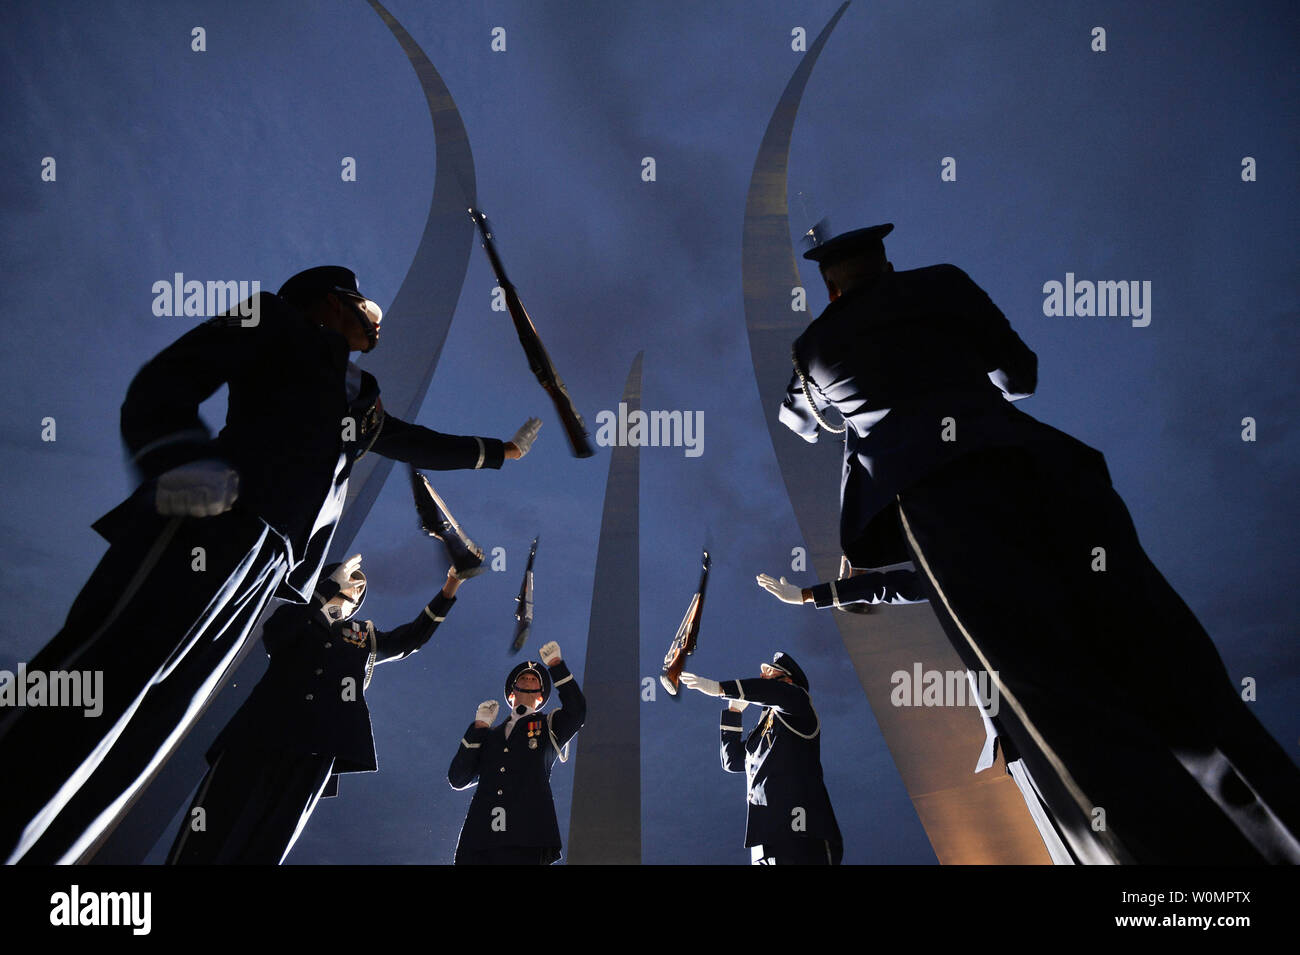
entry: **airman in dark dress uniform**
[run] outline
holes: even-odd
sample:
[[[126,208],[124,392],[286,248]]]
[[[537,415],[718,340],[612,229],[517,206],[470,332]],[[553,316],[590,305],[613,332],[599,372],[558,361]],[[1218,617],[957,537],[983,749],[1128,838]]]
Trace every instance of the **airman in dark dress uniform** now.
[[[1021,412],[1009,402],[1036,388],[1037,360],[983,291],[951,264],[896,273],[883,253],[888,224],[846,233],[805,254],[820,266],[832,302],[793,345],[795,369],[779,418],[811,442],[820,427],[837,431],[824,407],[834,405],[846,435],[840,540],[851,565],[867,572],[807,589],[763,575],[758,582],[786,602],[821,606],[928,599],[968,669],[990,673],[1002,700],[995,727],[1023,758],[1076,859],[1083,862],[1232,863],[1300,860],[1300,773],[1240,699],[1209,636],[1145,554],[1100,453]]]
[[[359,293],[352,271],[328,265],[297,274],[275,295],[261,293],[241,309],[200,324],[147,363],[132,382],[121,410],[121,434],[143,481],[132,497],[94,524],[111,546],[73,604],[63,629],[27,664],[28,670],[103,672],[103,714],[93,721],[68,708],[16,708],[0,720],[0,774],[15,782],[0,807],[0,858],[20,861],[56,822],[48,843],[28,861],[73,862],[120,816],[202,711],[272,595],[302,604],[312,596],[345,496],[352,462],[368,451],[431,470],[495,467],[526,452],[540,423],[532,418],[511,441],[443,434],[385,414],[375,379],[348,361],[350,351],[370,351],[378,340],[381,310]],[[199,405],[223,384],[229,385],[226,427],[214,439],[199,416]]]
[[[461,582],[453,566],[440,593],[410,622],[390,631],[378,630],[371,620],[355,620],[368,586],[357,555],[342,564],[328,565],[311,604],[281,606],[263,628],[263,644],[271,660],[267,672],[206,754],[210,768],[198,790],[168,858],[169,864],[278,864],[284,860],[320,799],[336,794],[340,774],[377,771],[378,766],[366,694],[375,665],[405,659],[424,645],[449,613]]]
[[[567,762],[567,744],[584,724],[587,705],[577,683],[562,660],[558,644],[553,641],[542,646],[539,652],[545,668],[530,660],[515,667],[506,679],[505,696],[510,709],[507,720],[493,727],[500,705],[492,699],[480,704],[475,719],[463,737],[448,772],[448,783],[458,791],[477,785],[459,837],[455,858],[456,865],[496,864],[547,865],[561,858],[561,840],[550,785],[551,768],[557,758]],[[561,709],[541,713],[553,687],[560,693]]]
[[[752,864],[840,865],[843,854],[842,837],[824,784],[820,755],[820,720],[812,705],[807,677],[790,655],[778,651],[770,664],[762,664],[761,677],[717,682],[688,673],[681,674],[682,684],[708,695],[722,697],[729,701],[722,711],[720,727],[722,768],[728,773],[746,773],[748,808],[745,845],[751,849]],[[750,702],[764,706],[757,725],[746,738],[742,735],[743,710]]]

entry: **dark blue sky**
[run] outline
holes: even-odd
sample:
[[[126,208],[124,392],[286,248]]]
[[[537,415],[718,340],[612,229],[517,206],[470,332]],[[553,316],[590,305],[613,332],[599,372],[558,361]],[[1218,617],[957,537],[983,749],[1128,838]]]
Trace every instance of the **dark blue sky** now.
[[[898,224],[886,247],[897,269],[952,261],[989,292],[1040,359],[1040,392],[1019,407],[1102,450],[1150,555],[1213,635],[1233,677],[1259,680],[1258,715],[1294,757],[1300,733],[1300,656],[1295,639],[1297,482],[1296,74],[1294,5],[1185,3],[1157,12],[1122,3],[976,4],[854,1],[827,44],[803,97],[790,155],[791,226],[828,214],[835,231],[887,220]],[[807,668],[824,727],[823,764],[851,863],[935,861],[830,620],[778,604],[752,584],[756,572],[789,573],[789,550],[801,543],[769,442],[750,363],[740,288],[742,210],[759,139],[800,55],[789,48],[793,26],[815,37],[838,3],[392,3],[388,7],[429,56],[455,97],[473,148],[480,204],[492,219],[509,270],[587,421],[616,405],[633,356],[644,349],[644,407],[704,412],[704,455],[664,447],[641,452],[641,581],[642,671],[653,676],[695,585],[706,526],[716,554],[700,649],[690,669],[717,678],[749,674],[781,647]],[[105,546],[88,525],[128,493],[116,412],[134,371],[195,321],[153,316],[151,284],[178,271],[197,279],[258,279],[272,291],[293,271],[323,262],[351,265],[366,293],[387,307],[404,277],[423,228],[437,160],[428,112],[410,63],[369,5],[359,1],[304,4],[64,3],[9,11],[0,46],[5,354],[0,569],[7,581],[0,669],[30,657],[54,632]],[[416,658],[377,670],[370,694],[381,773],[344,779],[341,798],[321,804],[291,862],[449,862],[469,795],[449,790],[444,772],[478,701],[499,694],[527,542],[540,533],[534,648],[556,638],[580,678],[608,454],[572,459],[550,404],[530,376],[507,317],[489,309],[492,272],[476,247],[454,321],[419,421],[440,430],[507,437],[531,413],[547,421],[532,455],[499,473],[449,473],[435,482],[477,541],[508,549],[508,571],[470,581],[442,631]],[[716,706],[698,696],[641,707],[644,861],[743,863],[744,782],[718,768]],[[409,494],[397,471],[356,542],[373,583],[365,611],[382,627],[409,620],[440,583],[446,568],[439,550],[414,535]],[[1066,276],[1152,282],[1152,322],[1142,329],[1122,319],[1045,317],[1042,285]],[[572,767],[554,772],[562,829],[567,829]],[[826,303],[814,270],[804,270],[813,315]],[[341,157],[357,157],[358,182],[340,181]],[[1241,157],[1256,157],[1259,181],[1241,182]],[[957,182],[940,182],[941,157],[957,159]],[[190,51],[192,27],[207,29],[207,53]],[[1107,29],[1107,52],[1090,51],[1092,27]],[[40,181],[43,156],[57,159],[57,182]],[[507,28],[507,51],[489,50],[494,26]],[[39,440],[43,417],[57,419],[57,441]],[[1257,419],[1258,441],[1240,440],[1244,416]],[[656,158],[657,182],[641,181],[644,156]],[[206,416],[220,427],[220,398]]]

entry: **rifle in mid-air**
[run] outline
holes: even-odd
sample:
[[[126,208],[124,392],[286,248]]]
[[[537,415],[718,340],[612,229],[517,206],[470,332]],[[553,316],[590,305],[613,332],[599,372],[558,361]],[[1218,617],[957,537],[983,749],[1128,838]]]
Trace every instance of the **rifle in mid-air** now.
[[[507,277],[485,216],[481,211],[471,208],[468,213],[480,232],[482,242],[498,282],[505,295],[506,305],[529,363],[530,368],[550,397],[563,424],[574,455],[581,459],[595,454],[588,437],[585,424],[540,339],[537,332],[514,287]]]
[[[711,561],[709,551],[705,549],[702,555],[702,570],[698,590],[693,596],[675,637],[663,661],[663,671],[659,678],[666,691],[676,699],[678,695],[680,676],[685,666],[686,657],[694,653],[698,639]]]
[[[457,574],[463,580],[483,572],[484,553],[481,548],[465,534],[448,509],[445,503],[422,473],[410,465],[409,476],[420,528],[426,534],[442,541],[446,546]]]
[[[533,567],[539,538],[534,538],[532,544],[519,594],[515,598],[517,605],[515,616],[517,623],[514,637],[511,647],[511,652],[516,653],[522,648],[529,634],[534,615],[534,592]]]

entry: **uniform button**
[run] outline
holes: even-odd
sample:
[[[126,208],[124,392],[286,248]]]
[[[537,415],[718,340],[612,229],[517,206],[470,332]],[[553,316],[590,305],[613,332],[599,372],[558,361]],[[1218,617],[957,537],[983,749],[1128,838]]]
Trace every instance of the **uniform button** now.
[[[509,752],[508,747],[503,747],[503,752]]]
[[[501,766],[499,772],[505,773],[504,772],[506,771],[504,766]]]
[[[498,789],[497,791],[497,795],[503,795],[503,790]]]
[[[315,675],[319,675],[323,674],[323,669],[318,667],[315,671]]]
[[[332,643],[329,641],[324,642],[324,647],[328,648],[332,647]]]
[[[313,694],[308,694],[307,693],[305,699],[309,701],[313,700],[314,697]]]

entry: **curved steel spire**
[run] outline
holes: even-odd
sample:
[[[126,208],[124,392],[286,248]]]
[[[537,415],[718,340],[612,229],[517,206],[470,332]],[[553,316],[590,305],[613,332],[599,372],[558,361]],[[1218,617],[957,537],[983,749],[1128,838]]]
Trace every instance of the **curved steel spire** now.
[[[368,0],[408,56],[426,99],[435,134],[437,152],[435,182],[424,230],[413,260],[391,305],[385,311],[383,346],[364,358],[364,366],[381,384],[384,405],[399,417],[410,421],[419,411],[438,362],[461,291],[473,245],[473,226],[465,210],[477,204],[473,158],[464,124],[451,94],[436,69],[413,38],[377,0]],[[337,555],[348,549],[391,470],[391,460],[368,454],[353,465],[346,506],[330,549]]]

